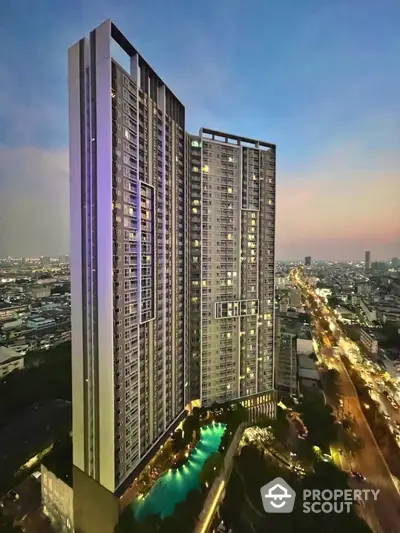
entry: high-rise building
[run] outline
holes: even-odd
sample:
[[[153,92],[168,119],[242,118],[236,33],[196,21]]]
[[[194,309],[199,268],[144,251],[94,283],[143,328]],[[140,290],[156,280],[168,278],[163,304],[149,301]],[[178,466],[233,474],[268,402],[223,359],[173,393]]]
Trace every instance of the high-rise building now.
[[[275,242],[275,145],[203,128],[198,136],[187,135],[187,162],[189,179],[188,200],[189,277],[190,295],[189,332],[191,360],[191,395],[199,397],[205,406],[217,401],[227,401],[242,398],[249,409],[259,404],[270,408],[271,392],[274,387],[274,276]]]
[[[75,528],[82,533],[111,533],[118,518],[118,497],[129,485],[136,471],[181,419],[188,396],[185,333],[185,202],[185,110],[182,104],[128,41],[110,21],[106,21],[69,50],[70,179],[71,183],[71,255],[74,482]],[[111,55],[111,42],[116,42],[129,57],[130,70],[126,71]],[[264,245],[273,251],[273,238]]]
[[[366,251],[365,254],[365,270],[369,270],[371,267],[371,253],[370,251]]]
[[[276,383],[276,389],[280,392],[291,395],[297,395],[298,391],[298,375],[297,352],[297,335],[292,332],[286,331],[284,324],[281,327],[281,320],[285,320],[276,315],[275,324],[276,328],[275,337],[275,355]]]
[[[305,266],[311,266],[311,256],[305,256],[305,263],[304,261]]]

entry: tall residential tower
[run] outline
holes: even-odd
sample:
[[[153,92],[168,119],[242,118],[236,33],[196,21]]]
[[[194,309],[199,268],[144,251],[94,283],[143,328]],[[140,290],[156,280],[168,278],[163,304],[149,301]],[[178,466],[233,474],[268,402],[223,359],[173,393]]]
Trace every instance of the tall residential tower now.
[[[106,21],[69,50],[70,177],[71,185],[71,242],[74,492],[76,530],[85,533],[111,532],[118,516],[114,495],[124,491],[137,467],[183,415],[188,393],[185,358],[185,233],[184,214],[185,176],[185,108],[128,41],[110,21]],[[126,71],[112,58],[111,45],[114,40],[129,57],[130,70]]]
[[[366,251],[365,254],[365,271],[370,270],[371,266],[371,253],[370,251]]]
[[[242,398],[248,408],[264,405],[266,411],[271,408],[271,393],[274,387],[274,271],[275,249],[275,145],[207,129],[201,129],[199,136],[187,135],[187,165],[189,178],[188,203],[189,275],[190,297],[189,332],[191,361],[191,394],[199,397],[205,406],[215,401],[227,401]]]

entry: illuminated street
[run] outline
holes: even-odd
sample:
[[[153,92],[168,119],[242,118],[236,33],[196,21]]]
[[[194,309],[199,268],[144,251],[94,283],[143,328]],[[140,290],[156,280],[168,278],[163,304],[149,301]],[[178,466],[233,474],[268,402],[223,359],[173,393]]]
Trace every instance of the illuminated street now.
[[[364,361],[356,344],[343,337],[342,333],[335,319],[309,286],[303,282],[298,271],[294,271],[293,278],[295,282],[302,290],[304,295],[310,297],[319,307],[310,309],[316,327],[316,331],[325,347],[320,353],[324,361],[329,367],[337,369],[339,373],[339,392],[343,400],[345,413],[355,419],[354,434],[362,440],[363,447],[351,456],[341,456],[340,461],[343,469],[349,468],[361,472],[367,479],[368,486],[381,489],[377,502],[370,502],[368,507],[364,506],[363,513],[372,528],[378,532],[395,532],[400,531],[400,497],[385,460],[378,446],[362,411],[356,389],[343,363],[342,358],[347,356],[367,385],[372,388],[372,393],[390,418],[388,425],[395,424],[394,415],[399,419],[399,413],[395,403],[390,404],[384,393],[392,383],[373,365]],[[328,321],[330,330],[335,332],[339,348],[335,350],[331,349],[327,333],[321,322],[325,317]]]

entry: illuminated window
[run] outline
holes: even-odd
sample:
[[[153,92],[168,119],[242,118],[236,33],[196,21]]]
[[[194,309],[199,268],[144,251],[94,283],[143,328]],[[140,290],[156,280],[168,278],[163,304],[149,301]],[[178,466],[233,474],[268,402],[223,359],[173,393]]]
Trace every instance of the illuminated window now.
[[[232,274],[234,278],[235,277],[237,276],[237,272],[233,272]]]
[[[204,173],[208,173],[209,169],[209,166],[208,165],[204,165],[202,168],[202,169]]]
[[[272,200],[268,200],[268,205],[272,205]]]
[[[192,297],[191,301],[194,303],[196,303],[198,301],[198,297]]]
[[[205,280],[204,279],[202,283],[203,287],[206,287],[207,285],[207,281]]]
[[[255,175],[253,175],[253,180],[256,181],[257,180],[257,176]]]
[[[197,208],[193,207],[192,210],[193,213],[195,214],[199,213],[198,212]]]
[[[226,336],[228,337],[226,338],[230,338],[231,337],[231,333],[228,332]]]
[[[229,192],[227,193],[232,193],[233,191],[234,190],[230,187],[228,187],[227,191]]]
[[[228,240],[232,240],[232,234],[228,234],[227,237]]]
[[[199,168],[197,167],[192,167],[192,169],[194,172],[198,172],[199,170]]]
[[[256,225],[256,221],[254,220],[252,220],[251,223],[252,226],[255,226]]]
[[[193,205],[199,205],[200,204],[199,200],[195,199],[194,201],[193,199]]]
[[[147,255],[149,256],[146,256],[146,261],[149,262],[151,261],[151,256]]]
[[[232,280],[230,279],[227,280],[227,285],[230,286],[232,285]]]
[[[255,330],[250,330],[250,334],[253,335],[255,334]]]
[[[194,240],[193,245],[195,247],[199,247],[199,241],[198,240]]]
[[[193,287],[194,286],[198,286],[199,285],[199,281],[195,280],[193,281],[192,282]]]
[[[194,256],[193,259],[193,263],[197,263],[198,261],[198,256]]]
[[[233,161],[234,163],[234,157],[230,156],[229,158],[228,156],[228,161],[232,163]]]
[[[201,143],[197,141],[192,141],[191,144],[192,147],[200,147],[201,145]]]
[[[230,277],[232,276],[232,273],[231,272],[227,272],[227,276]],[[229,305],[231,305],[230,303]]]

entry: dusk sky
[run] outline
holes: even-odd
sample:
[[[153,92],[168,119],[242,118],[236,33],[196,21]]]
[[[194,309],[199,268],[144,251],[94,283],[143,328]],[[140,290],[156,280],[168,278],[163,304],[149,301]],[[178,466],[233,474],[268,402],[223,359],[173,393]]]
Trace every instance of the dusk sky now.
[[[68,123],[67,104],[67,49],[106,18],[111,18],[186,106],[188,131],[196,133],[202,126],[277,143],[277,259],[295,259],[310,255],[316,259],[363,259],[364,250],[372,250],[372,260],[388,259],[400,253],[400,0],[281,0],[203,0],[196,2],[185,0],[3,0],[1,4],[0,63],[0,255],[55,255],[68,253],[69,229]]]

